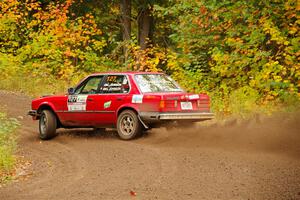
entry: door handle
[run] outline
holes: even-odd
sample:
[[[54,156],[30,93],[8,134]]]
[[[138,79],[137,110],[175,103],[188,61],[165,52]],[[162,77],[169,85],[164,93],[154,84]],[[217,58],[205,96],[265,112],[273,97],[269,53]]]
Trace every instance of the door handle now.
[[[87,98],[88,101],[93,101],[93,98]]]
[[[117,101],[121,101],[125,98],[119,97],[117,97],[116,99]]]

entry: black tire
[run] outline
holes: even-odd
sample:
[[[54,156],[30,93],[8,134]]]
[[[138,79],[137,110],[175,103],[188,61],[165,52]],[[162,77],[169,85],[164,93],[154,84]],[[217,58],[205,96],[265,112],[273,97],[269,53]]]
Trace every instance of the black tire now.
[[[142,133],[142,125],[139,120],[136,113],[134,111],[130,110],[125,110],[118,116],[117,125],[117,130],[119,135],[121,139],[125,140],[129,140],[133,139]]]
[[[43,140],[47,140],[52,138],[56,136],[57,135],[56,131],[57,127],[57,120],[55,115],[52,111],[48,110],[43,110],[41,113],[41,115],[39,121],[39,137]]]

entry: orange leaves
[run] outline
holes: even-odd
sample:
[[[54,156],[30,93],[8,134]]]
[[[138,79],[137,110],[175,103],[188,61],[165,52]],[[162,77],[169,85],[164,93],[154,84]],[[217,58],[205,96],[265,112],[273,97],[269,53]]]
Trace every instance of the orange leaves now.
[[[199,9],[200,13],[203,15],[205,15],[207,12],[207,10],[205,6],[203,4]]]
[[[17,0],[5,0],[0,2],[0,35],[7,35],[7,38],[0,38],[0,48],[4,48],[10,52],[18,52],[18,56],[23,63],[22,69],[29,71],[41,72],[51,74],[59,78],[67,78],[71,77],[73,73],[80,71],[89,71],[99,66],[101,53],[106,45],[106,41],[101,36],[102,32],[97,26],[93,15],[89,14],[79,17],[74,14],[69,14],[70,7],[75,0],[67,0],[62,3],[58,3],[58,1],[51,1],[42,8],[40,1],[34,0],[19,1]],[[2,42],[5,42],[5,46],[2,46]],[[1,30],[3,24],[5,29]],[[18,41],[22,38],[22,42]],[[2,21],[9,19],[9,21]]]
[[[129,66],[127,66],[128,70],[148,71],[154,71],[152,72],[162,71],[159,67],[159,65],[166,61],[166,54],[159,49],[158,47],[154,47],[152,46],[144,50],[140,49],[140,47],[134,44],[130,44],[129,47],[130,52],[129,52],[131,57]]]
[[[74,56],[74,52],[73,54],[69,48],[68,47],[64,53],[65,56],[69,57]]]
[[[216,41],[220,39],[220,35],[216,35],[212,38]]]

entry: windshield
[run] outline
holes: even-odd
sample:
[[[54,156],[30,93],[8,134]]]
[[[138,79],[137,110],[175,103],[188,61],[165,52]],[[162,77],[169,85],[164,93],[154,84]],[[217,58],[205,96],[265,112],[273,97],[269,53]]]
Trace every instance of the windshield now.
[[[176,84],[174,80],[173,80],[169,77],[163,74],[137,74],[139,75],[135,75],[135,79],[141,92],[145,93],[150,92],[182,92],[183,90]]]

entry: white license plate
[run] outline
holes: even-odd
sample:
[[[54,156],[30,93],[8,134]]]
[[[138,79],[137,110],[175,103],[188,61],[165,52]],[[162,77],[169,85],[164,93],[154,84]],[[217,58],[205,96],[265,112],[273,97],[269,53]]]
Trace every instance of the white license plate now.
[[[192,104],[191,102],[181,102],[181,109],[184,110],[192,110],[193,109]]]

